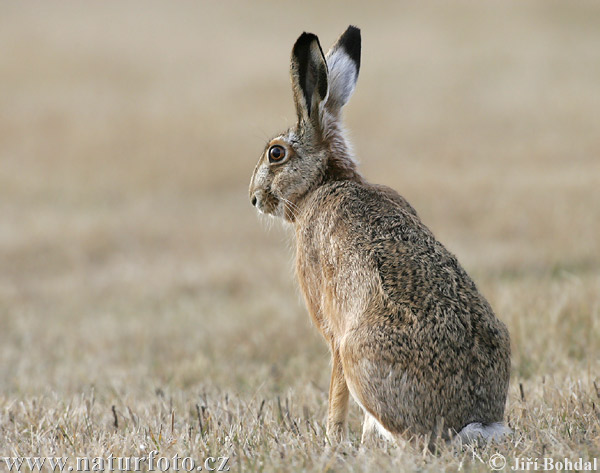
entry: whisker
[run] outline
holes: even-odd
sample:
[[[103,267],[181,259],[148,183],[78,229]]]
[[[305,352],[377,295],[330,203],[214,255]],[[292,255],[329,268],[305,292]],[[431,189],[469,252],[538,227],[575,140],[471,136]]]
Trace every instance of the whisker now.
[[[291,213],[295,220],[298,216],[299,210],[297,206],[292,202],[287,199],[283,198],[281,199],[284,203],[285,208]]]
[[[299,210],[299,209],[296,204],[287,199],[283,198],[284,202],[286,202],[289,206],[292,209],[298,212]]]
[[[289,203],[291,207],[295,209],[296,211],[300,211],[299,210],[298,206],[294,203],[286,199],[288,203]]]

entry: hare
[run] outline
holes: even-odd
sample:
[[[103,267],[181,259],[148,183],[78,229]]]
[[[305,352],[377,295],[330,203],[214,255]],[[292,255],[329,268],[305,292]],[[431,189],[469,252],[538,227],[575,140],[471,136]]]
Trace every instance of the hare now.
[[[468,442],[476,438],[495,439],[511,431],[502,423],[510,375],[510,341],[508,331],[457,260],[424,225],[411,205],[392,189],[367,182],[359,172],[341,123],[341,112],[355,88],[360,65],[361,37],[359,28],[349,26],[325,57],[316,35],[304,32],[293,46],[290,71],[298,123],[268,142],[252,176],[249,190],[251,203],[262,213],[281,217],[295,228],[297,276],[310,316],[331,349],[332,365],[327,424],[328,437],[340,440],[347,437],[346,421],[350,394],[364,411],[363,442],[375,433],[400,441],[419,435],[449,440],[457,435]]]

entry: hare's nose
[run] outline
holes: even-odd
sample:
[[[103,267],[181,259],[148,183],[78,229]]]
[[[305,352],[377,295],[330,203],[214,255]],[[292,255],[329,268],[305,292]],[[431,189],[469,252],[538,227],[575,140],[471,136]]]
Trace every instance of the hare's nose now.
[[[254,195],[252,195],[251,200],[252,205],[255,206],[256,206],[257,202],[257,197]]]

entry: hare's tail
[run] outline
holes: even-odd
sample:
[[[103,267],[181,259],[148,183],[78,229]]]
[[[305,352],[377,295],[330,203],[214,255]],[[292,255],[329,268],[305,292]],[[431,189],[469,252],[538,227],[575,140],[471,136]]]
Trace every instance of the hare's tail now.
[[[486,424],[475,422],[465,426],[458,434],[463,443],[469,443],[474,442],[480,439],[487,441],[499,441],[506,435],[512,433],[511,429],[506,426],[502,422],[498,422]]]

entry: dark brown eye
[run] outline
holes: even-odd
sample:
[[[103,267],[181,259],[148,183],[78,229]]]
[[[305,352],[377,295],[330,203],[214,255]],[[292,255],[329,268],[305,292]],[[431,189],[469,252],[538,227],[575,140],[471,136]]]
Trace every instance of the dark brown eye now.
[[[286,155],[286,151],[284,147],[277,145],[273,145],[269,150],[269,161],[272,163],[281,161]]]

